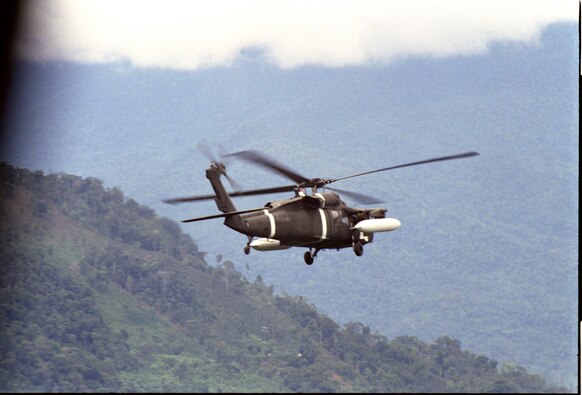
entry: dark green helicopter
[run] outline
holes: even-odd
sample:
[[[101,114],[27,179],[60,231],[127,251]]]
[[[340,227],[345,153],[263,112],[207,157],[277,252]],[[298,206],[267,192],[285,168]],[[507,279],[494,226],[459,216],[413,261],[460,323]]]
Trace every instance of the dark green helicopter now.
[[[251,248],[260,251],[282,250],[292,247],[304,247],[309,249],[304,256],[305,262],[310,266],[319,251],[325,249],[339,249],[351,247],[357,256],[363,255],[363,245],[372,242],[374,233],[392,231],[401,226],[400,220],[384,217],[387,209],[350,207],[339,198],[338,192],[361,204],[376,204],[382,201],[363,194],[327,187],[332,183],[338,181],[373,173],[434,162],[465,158],[480,155],[474,151],[393,166],[337,178],[307,178],[279,163],[275,160],[255,150],[248,150],[222,155],[220,159],[228,157],[239,158],[258,165],[292,180],[295,184],[277,187],[240,191],[234,182],[226,173],[226,168],[223,162],[215,160],[206,145],[199,143],[198,148],[212,161],[205,173],[212,186],[214,194],[167,199],[165,203],[173,204],[214,199],[221,214],[189,219],[181,222],[192,222],[220,218],[224,218],[224,224],[230,228],[247,236],[249,240],[244,248],[245,254],[249,254]],[[286,199],[269,202],[263,207],[244,210],[237,210],[230,197],[257,195],[294,191],[294,196]],[[220,176],[225,176],[236,191],[228,193],[221,181]],[[311,188],[311,194],[304,193],[307,188]],[[317,192],[326,189],[333,192]]]

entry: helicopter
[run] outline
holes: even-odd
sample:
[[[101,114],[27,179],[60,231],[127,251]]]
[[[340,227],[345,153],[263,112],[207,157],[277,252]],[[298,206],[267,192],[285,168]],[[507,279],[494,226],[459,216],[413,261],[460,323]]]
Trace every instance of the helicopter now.
[[[247,236],[248,240],[244,248],[244,253],[248,255],[252,249],[259,251],[283,250],[293,247],[309,248],[304,255],[304,260],[307,265],[312,265],[319,251],[327,249],[337,249],[352,248],[356,256],[362,256],[364,251],[363,246],[372,242],[375,233],[393,231],[400,227],[401,223],[398,219],[386,217],[387,208],[372,208],[350,207],[340,198],[341,194],[361,204],[378,204],[384,201],[364,194],[328,187],[331,183],[378,172],[436,162],[473,157],[480,154],[473,151],[392,166],[335,178],[308,178],[261,152],[256,150],[245,150],[233,153],[221,154],[221,162],[215,159],[205,144],[198,144],[198,147],[210,161],[210,165],[205,171],[206,177],[210,182],[215,194],[181,197],[163,200],[166,204],[174,204],[214,199],[220,214],[211,215],[180,221],[186,223],[220,218],[224,218],[224,225]],[[238,158],[264,168],[292,180],[293,184],[283,186],[241,191],[239,186],[227,175],[224,158]],[[241,210],[237,210],[231,198],[235,197],[278,193],[293,192],[295,196],[266,203],[263,207]],[[234,192],[228,192],[220,179],[223,175],[233,188]],[[306,189],[311,189],[311,194],[306,193]]]

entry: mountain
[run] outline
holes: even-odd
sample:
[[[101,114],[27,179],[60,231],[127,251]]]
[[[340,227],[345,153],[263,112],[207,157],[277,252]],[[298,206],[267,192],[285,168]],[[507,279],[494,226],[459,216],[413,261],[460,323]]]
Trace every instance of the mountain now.
[[[497,361],[461,350],[460,341],[444,336],[429,344],[408,335],[390,341],[359,321],[340,326],[300,296],[275,295],[259,276],[253,283],[236,270],[230,260],[208,266],[195,243],[173,221],[157,216],[153,210],[123,195],[119,188],[106,189],[99,179],[21,169],[2,163],[0,169],[1,303],[0,379],[2,391],[31,392],[152,392],[161,391],[312,392],[432,392],[437,391],[554,392],[566,389],[547,385],[540,376],[527,373],[524,368],[508,362],[499,367]]]
[[[213,147],[222,142],[231,151],[252,148],[262,150],[309,177],[336,177],[412,161],[473,150],[481,153],[477,158],[409,168],[338,182],[336,186],[385,198],[389,216],[400,219],[403,227],[389,234],[380,234],[359,259],[348,251],[321,251],[312,267],[303,265],[301,249],[243,255],[246,238],[223,227],[218,220],[181,226],[211,258],[221,255],[249,278],[260,276],[280,294],[303,295],[340,324],[359,321],[390,338],[409,334],[427,342],[444,335],[459,339],[468,350],[502,360],[511,360],[558,383],[577,384],[578,238],[578,30],[576,24],[557,24],[547,28],[535,43],[498,42],[482,54],[442,58],[418,57],[364,67],[325,68],[314,66],[283,70],[264,62],[259,54],[250,53],[231,67],[205,69],[193,72],[135,68],[128,64],[78,65],[67,63],[22,64],[6,125],[11,137],[4,148],[3,159],[18,166],[97,177],[175,221],[217,212],[213,202],[177,207],[161,204],[163,198],[212,192],[203,174],[208,160],[195,149],[197,141],[205,137]],[[239,162],[228,163],[228,173],[247,189],[283,184],[281,178]],[[235,202],[240,209],[258,207],[284,195],[242,198]]]

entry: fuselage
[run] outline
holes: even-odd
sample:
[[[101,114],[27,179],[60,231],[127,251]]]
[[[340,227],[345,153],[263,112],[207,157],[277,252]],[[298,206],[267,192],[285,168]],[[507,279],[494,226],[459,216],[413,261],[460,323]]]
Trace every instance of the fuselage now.
[[[372,241],[374,232],[382,229],[367,230],[368,225],[358,230],[354,226],[365,220],[375,218],[384,218],[386,209],[380,208],[368,209],[348,207],[336,193],[328,192],[306,195],[297,189],[295,197],[267,203],[263,209],[252,209],[252,212],[238,212],[219,179],[225,172],[224,167],[213,164],[206,171],[206,176],[210,181],[216,195],[215,201],[219,210],[224,213],[224,225],[249,237],[246,253],[250,247],[260,250],[272,250],[288,248],[294,246],[307,247],[311,250],[317,251],[321,249],[337,249],[354,246],[360,253],[361,246]],[[394,225],[387,222],[384,226],[384,231],[395,229]],[[260,238],[252,242],[255,237]],[[376,226],[372,228],[383,228]]]
[[[352,233],[350,229],[353,225],[351,216],[347,215],[340,206],[344,204],[335,193],[325,193],[307,197],[299,196],[288,199],[271,202],[266,205],[265,210],[241,215],[239,220],[226,219],[224,224],[235,230],[246,235],[279,240],[281,245],[292,246],[301,246],[321,248],[340,248],[352,246]]]

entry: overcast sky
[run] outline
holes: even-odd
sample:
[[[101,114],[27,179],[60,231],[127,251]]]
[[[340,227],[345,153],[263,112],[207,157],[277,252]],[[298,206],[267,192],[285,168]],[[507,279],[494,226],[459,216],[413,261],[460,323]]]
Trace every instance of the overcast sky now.
[[[278,1],[268,0],[158,1],[136,0],[45,0],[27,2],[28,22],[19,41],[19,55],[34,60],[65,60],[83,63],[127,61],[136,66],[195,70],[199,68],[232,64],[244,49],[262,50],[266,60],[285,68],[314,64],[332,67],[387,62],[399,57],[418,55],[439,57],[484,52],[494,41],[507,40],[518,41],[534,45],[545,27],[554,22],[576,22],[578,18],[578,0],[488,0],[484,1],[450,0],[432,1],[426,0],[380,1],[302,0]]]

